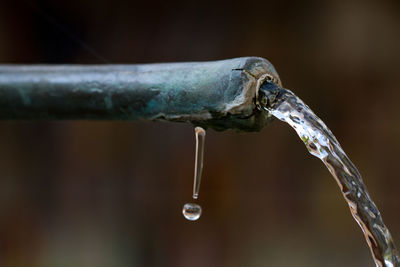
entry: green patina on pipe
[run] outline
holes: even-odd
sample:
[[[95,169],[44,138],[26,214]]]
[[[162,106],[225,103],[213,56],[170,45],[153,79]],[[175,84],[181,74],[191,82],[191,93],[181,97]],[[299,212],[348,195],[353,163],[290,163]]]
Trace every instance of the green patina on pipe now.
[[[265,59],[257,57],[245,57],[226,60],[207,62],[175,63],[133,65],[0,65],[0,120],[49,120],[72,119],[123,120],[162,120],[188,122],[205,127],[210,127],[218,130],[231,129],[246,131],[261,130],[271,119],[268,112],[257,110],[255,100],[260,86],[267,76],[272,77],[280,84],[279,77],[273,66]]]

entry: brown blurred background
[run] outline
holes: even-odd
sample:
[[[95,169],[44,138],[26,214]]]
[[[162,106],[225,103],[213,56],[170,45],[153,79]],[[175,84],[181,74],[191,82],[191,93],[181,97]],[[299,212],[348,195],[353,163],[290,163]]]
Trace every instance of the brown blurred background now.
[[[0,266],[97,266],[227,267],[246,266],[375,266],[358,225],[354,222],[337,186],[320,161],[311,157],[293,130],[277,121],[260,133],[244,134],[209,131],[206,142],[205,164],[199,202],[203,208],[203,215],[198,222],[185,221],[181,213],[182,204],[191,200],[194,158],[194,132],[191,125],[166,123],[136,122],[0,122]],[[400,244],[400,181],[399,177],[400,131],[400,52],[400,1],[369,1],[266,1],[194,2],[94,0],[78,1],[46,1],[26,2],[4,0],[0,7],[0,63],[137,63],[216,60],[242,56],[261,56],[269,59],[276,67],[285,86],[298,94],[328,124],[360,171],[395,240]]]

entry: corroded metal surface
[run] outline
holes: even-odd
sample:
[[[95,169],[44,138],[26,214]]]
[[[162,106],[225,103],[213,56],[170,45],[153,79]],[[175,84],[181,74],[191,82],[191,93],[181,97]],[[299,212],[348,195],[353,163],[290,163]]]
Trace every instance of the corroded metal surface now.
[[[218,130],[233,129],[248,131],[261,129],[271,120],[268,113],[256,110],[255,97],[259,87],[268,74],[279,82],[279,77],[272,65],[266,59],[255,57],[248,57],[209,62],[174,63],[130,65],[0,65],[0,120],[43,119],[48,120],[75,119],[122,120],[162,120],[188,122],[205,127],[211,127]]]

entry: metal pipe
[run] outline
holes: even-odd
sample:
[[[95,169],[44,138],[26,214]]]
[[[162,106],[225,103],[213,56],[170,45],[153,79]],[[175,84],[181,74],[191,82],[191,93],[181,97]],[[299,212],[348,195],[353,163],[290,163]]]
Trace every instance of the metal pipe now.
[[[204,127],[210,127],[218,130],[233,129],[248,131],[260,130],[271,120],[269,114],[256,108],[255,100],[259,87],[267,77],[274,79],[280,84],[279,77],[273,66],[265,59],[256,56],[209,62],[174,63],[131,65],[0,65],[0,120],[50,120],[73,119],[122,120],[162,120],[188,122]]]

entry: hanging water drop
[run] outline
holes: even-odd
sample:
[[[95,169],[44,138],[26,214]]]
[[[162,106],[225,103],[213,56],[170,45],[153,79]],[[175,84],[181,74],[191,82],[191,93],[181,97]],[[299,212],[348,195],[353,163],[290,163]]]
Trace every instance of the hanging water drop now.
[[[204,150],[205,136],[206,133],[204,129],[200,127],[196,127],[195,129],[196,145],[195,164],[194,179],[193,194],[193,198],[196,199],[198,198],[202,173],[203,165]]]
[[[202,209],[200,205],[193,203],[186,203],[183,207],[182,213],[187,220],[194,221],[199,219],[201,215],[202,211]]]
[[[202,174],[203,162],[204,153],[205,133],[206,133],[204,129],[200,127],[196,127],[195,130],[196,147],[195,158],[194,181],[192,199],[197,199],[198,197],[201,179]],[[183,208],[183,214],[185,218],[191,221],[194,221],[200,218],[202,211],[201,206],[197,204],[193,203],[186,203]]]

